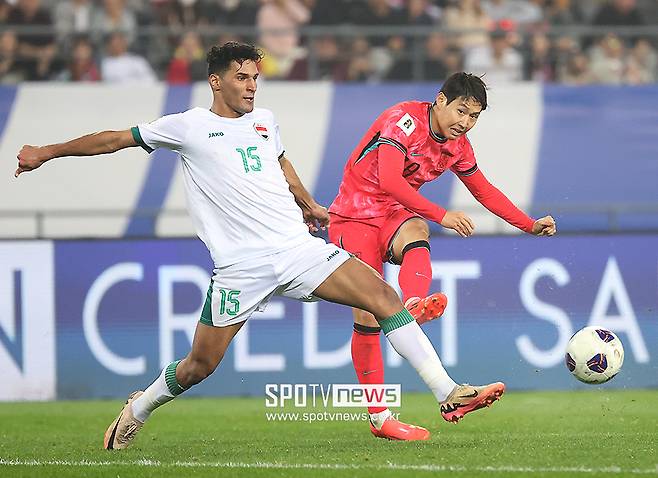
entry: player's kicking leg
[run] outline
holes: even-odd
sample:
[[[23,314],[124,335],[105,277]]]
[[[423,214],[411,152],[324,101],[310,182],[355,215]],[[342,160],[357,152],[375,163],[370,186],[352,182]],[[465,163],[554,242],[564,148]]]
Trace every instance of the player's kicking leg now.
[[[110,425],[105,433],[104,440],[104,448],[109,450],[116,449],[123,449],[129,446],[137,433],[142,427],[145,421],[156,408],[170,401],[192,386],[200,382],[213,373],[223,357],[226,350],[232,339],[245,322],[241,322],[224,327],[216,327],[199,323],[196,329],[191,352],[183,359],[172,363],[165,367],[160,375],[144,392],[140,391],[133,392],[117,417]]]
[[[395,213],[391,219],[389,228],[395,227],[396,231],[391,238],[386,238],[390,243],[390,254],[393,262],[400,265],[400,270],[398,276],[399,285],[402,292],[404,305],[420,325],[443,316],[447,303],[447,297],[441,292],[429,294],[432,276],[429,236],[429,227],[426,221],[403,210]]]
[[[382,240],[385,249],[390,249],[392,253],[396,252],[394,246],[398,246],[397,254],[408,259],[404,262],[399,276],[403,291],[409,297],[410,292],[417,295],[419,290],[426,288],[425,295],[429,289],[429,279],[431,275],[429,259],[429,251],[424,249],[428,256],[426,266],[422,263],[423,251],[419,254],[410,247],[402,255],[402,250],[406,244],[399,241],[411,241],[421,238],[427,239],[430,230],[416,231],[421,227],[407,228],[407,221],[411,226],[415,222],[409,220],[412,215],[404,210],[401,215],[384,224],[385,230],[382,235],[379,225],[356,222],[334,222],[329,232],[331,241],[354,254],[370,266],[381,276],[383,275],[382,260]],[[384,367],[380,341],[381,328],[371,313],[358,309],[353,309],[354,323],[351,344],[352,361],[358,381],[363,385],[378,385],[384,383]],[[393,418],[391,411],[385,406],[368,406],[368,411],[371,431],[374,436],[394,440],[429,440],[430,434],[426,429],[405,423]],[[407,300],[410,310],[420,324],[441,315],[446,304],[445,295],[436,293],[427,301],[421,301],[416,295]],[[434,298],[438,301],[443,297],[443,305],[440,309],[435,303]],[[390,237],[395,234],[398,240],[397,244],[392,242]],[[414,273],[419,271],[424,272],[419,275]]]
[[[409,312],[403,306],[395,291],[387,284],[368,266],[356,259],[349,259],[337,269],[314,291],[314,295],[326,300],[351,306],[372,313],[394,349],[413,366],[432,392],[439,403],[447,406],[450,402],[458,409],[461,416],[491,404],[503,394],[504,386],[494,385],[472,390],[464,396],[459,392],[463,389],[449,377],[431,343]],[[448,415],[447,420],[454,421],[452,415]]]

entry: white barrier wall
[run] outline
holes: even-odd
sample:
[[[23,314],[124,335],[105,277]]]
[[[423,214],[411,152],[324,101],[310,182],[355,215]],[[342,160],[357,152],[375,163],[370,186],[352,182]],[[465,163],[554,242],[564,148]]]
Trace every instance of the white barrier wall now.
[[[86,133],[108,129],[122,129],[195,106],[210,107],[211,97],[207,83],[187,87],[47,84],[29,84],[18,87],[0,87],[0,195],[0,237],[122,237],[126,235],[186,236],[194,233],[186,215],[183,186],[176,160],[157,151],[150,157],[138,147],[108,157],[63,159],[47,165],[40,171],[13,179],[17,152],[23,144],[44,144],[63,141]],[[469,135],[483,173],[518,205],[537,215],[561,212],[544,209],[548,206],[563,210],[600,208],[596,215],[560,217],[560,226],[575,230],[610,230],[610,211],[619,211],[612,221],[623,230],[627,223],[633,230],[658,228],[658,199],[655,193],[655,159],[658,149],[654,134],[658,126],[658,87],[570,87],[520,83],[512,85],[493,85],[489,91],[489,106]],[[286,151],[306,185],[322,203],[329,205],[337,191],[346,159],[376,116],[391,104],[410,99],[433,101],[439,86],[435,84],[389,84],[373,85],[261,82],[256,105],[271,109],[279,122]],[[518,232],[479,206],[453,174],[446,174],[420,191],[429,199],[450,209],[466,209],[476,222],[477,232]],[[158,211],[156,223],[145,229],[132,228],[137,210]],[[634,174],[618,174],[620,159],[632,158]],[[622,211],[644,211],[651,215],[627,215]],[[642,118],[642,129],[635,126],[636,118]]]
[[[66,159],[44,165],[43,170],[14,179],[12,174],[16,166],[16,155],[23,144],[39,145],[59,142],[91,132],[111,129],[118,130],[153,120],[163,114],[167,85],[148,86],[54,85],[30,84],[17,89],[15,99],[8,115],[0,149],[0,202],[0,215],[10,212],[47,213],[80,211],[86,214],[76,217],[51,215],[44,222],[44,235],[51,237],[67,237],[71,235],[117,237],[122,236],[145,181],[150,157],[140,148],[128,149],[107,157]],[[258,103],[275,111],[282,127],[284,144],[291,158],[299,158],[296,163],[299,174],[307,184],[312,185],[322,153],[331,96],[330,84],[296,84],[270,85],[262,84]],[[0,237],[30,237],[36,232],[33,218],[4,217],[0,218]],[[165,210],[185,210],[185,201],[180,172],[177,171],[164,205]],[[156,230],[163,235],[193,234],[189,221],[183,215],[183,220],[163,221]],[[212,102],[207,84],[193,86],[190,106],[209,107]],[[313,106],[312,122],[305,113],[309,105]],[[96,216],[97,211],[110,211],[107,215]]]

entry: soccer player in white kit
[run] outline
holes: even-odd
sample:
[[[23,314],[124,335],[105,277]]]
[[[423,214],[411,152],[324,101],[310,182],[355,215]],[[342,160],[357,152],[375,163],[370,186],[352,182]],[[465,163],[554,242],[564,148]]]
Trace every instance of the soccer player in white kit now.
[[[189,210],[198,235],[208,248],[214,262],[213,276],[190,352],[185,358],[167,365],[153,383],[144,390],[131,393],[124,407],[104,434],[104,449],[122,449],[129,445],[153,410],[205,379],[216,369],[232,339],[253,312],[263,308],[274,294],[302,300],[323,299],[368,311],[375,316],[395,350],[412,365],[435,395],[443,397],[457,386],[447,374],[430,342],[392,288],[371,268],[343,250],[309,234],[330,222],[327,210],[315,202],[302,184],[284,153],[275,119],[270,111],[254,107],[260,52],[251,45],[230,42],[220,47],[214,46],[208,53],[208,71],[213,100],[211,109],[195,108],[122,131],[105,131],[87,135],[67,142],[39,147],[26,145],[19,152],[16,176],[39,167],[48,160],[66,156],[89,156],[114,152],[129,147],[141,146],[149,152],[162,146],[180,154]]]

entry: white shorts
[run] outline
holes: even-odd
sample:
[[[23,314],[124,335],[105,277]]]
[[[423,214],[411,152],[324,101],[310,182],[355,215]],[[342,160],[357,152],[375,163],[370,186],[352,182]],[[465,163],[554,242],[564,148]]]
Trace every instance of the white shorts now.
[[[351,257],[347,252],[332,244],[328,244],[322,239],[313,237],[302,244],[281,252],[252,260],[248,260],[215,270],[202,312],[200,321],[207,325],[222,327],[235,324],[246,320],[256,311],[263,311],[272,297],[276,295],[304,301],[314,301],[318,299],[312,295],[314,290],[341,265]]]

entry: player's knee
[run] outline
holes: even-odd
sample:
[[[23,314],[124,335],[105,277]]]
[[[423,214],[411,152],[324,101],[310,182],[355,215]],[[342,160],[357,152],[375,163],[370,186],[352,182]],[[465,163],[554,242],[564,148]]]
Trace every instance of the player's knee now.
[[[390,307],[395,307],[401,305],[401,300],[397,293],[391,286],[386,283],[384,283],[382,294],[382,303],[386,303]]]
[[[405,223],[404,230],[404,238],[408,240],[428,240],[430,235],[429,224],[424,220],[417,219],[413,219]]]
[[[378,317],[386,317],[398,312],[402,304],[396,291],[392,287],[382,280],[375,289],[370,293],[371,301],[369,312]]]
[[[427,222],[423,221],[415,221],[415,233],[418,238],[421,238],[426,241],[428,240],[430,235],[429,226]]]

